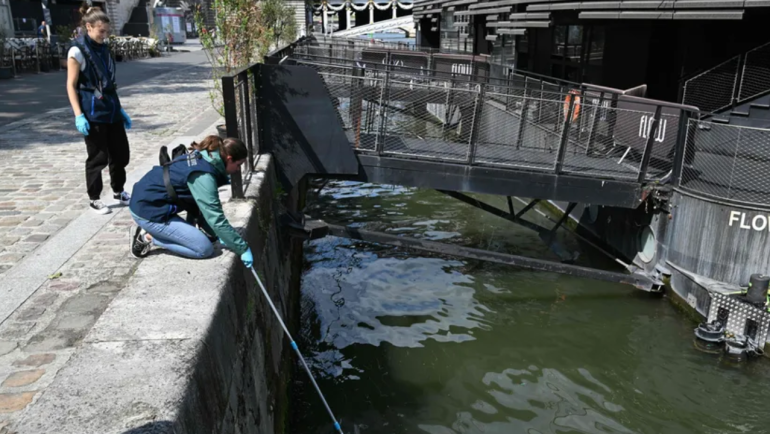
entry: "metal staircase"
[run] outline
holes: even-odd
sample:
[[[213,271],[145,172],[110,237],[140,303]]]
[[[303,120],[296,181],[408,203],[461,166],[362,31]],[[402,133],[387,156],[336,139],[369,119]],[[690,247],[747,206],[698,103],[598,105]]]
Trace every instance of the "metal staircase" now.
[[[137,4],[133,9],[129,19],[124,25],[122,33],[124,35],[139,36],[149,37],[150,35],[148,10],[147,9],[148,0],[139,0]]]
[[[696,106],[704,112],[703,117],[715,123],[761,128],[770,128],[770,43],[766,43],[747,52],[734,57],[714,67],[691,78],[685,82],[683,90],[683,104]]]
[[[767,165],[770,160],[770,42],[728,60],[686,81],[683,90],[683,102],[700,108],[699,118],[689,120],[682,177],[679,189],[702,196],[740,204],[766,208],[770,207],[770,179],[767,175]]]

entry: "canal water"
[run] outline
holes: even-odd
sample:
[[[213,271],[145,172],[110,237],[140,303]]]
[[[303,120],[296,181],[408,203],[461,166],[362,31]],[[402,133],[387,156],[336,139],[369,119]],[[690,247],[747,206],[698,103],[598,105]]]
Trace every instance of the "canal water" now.
[[[717,356],[698,353],[692,344],[694,326],[663,297],[650,295],[627,286],[366,244],[338,238],[327,238],[307,244],[302,284],[300,344],[330,404],[347,433],[677,433],[770,433],[770,363],[760,359],[741,367],[727,365]],[[310,198],[309,213],[335,223],[539,258],[556,259],[536,234],[433,191],[337,181]],[[333,433],[327,413],[302,371],[295,371],[291,433]],[[569,250],[581,250],[580,264],[611,269],[611,262],[561,231],[559,238]],[[529,213],[528,218],[543,225],[553,225],[541,215]],[[479,197],[507,210],[503,198]]]

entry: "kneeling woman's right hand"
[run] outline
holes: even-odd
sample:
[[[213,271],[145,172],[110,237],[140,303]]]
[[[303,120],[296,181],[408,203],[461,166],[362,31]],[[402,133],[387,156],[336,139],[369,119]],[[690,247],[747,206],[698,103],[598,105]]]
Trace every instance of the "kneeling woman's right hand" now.
[[[253,265],[253,257],[251,249],[249,248],[248,250],[241,255],[241,259],[244,264],[247,268],[251,268]]]

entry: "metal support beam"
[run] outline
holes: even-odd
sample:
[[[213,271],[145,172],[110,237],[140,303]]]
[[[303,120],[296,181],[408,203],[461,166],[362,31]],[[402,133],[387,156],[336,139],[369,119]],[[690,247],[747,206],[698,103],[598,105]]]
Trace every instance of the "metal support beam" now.
[[[421,188],[460,191],[507,196],[537,198],[557,201],[587,203],[598,205],[628,208],[636,208],[640,204],[643,193],[641,184],[631,181],[618,181],[568,175],[556,175],[552,173],[483,166],[470,166],[463,164],[398,158],[359,153],[357,157],[360,163],[359,174],[347,178],[351,180]]]
[[[557,242],[555,236],[556,232],[569,217],[571,212],[578,203],[570,203],[561,218],[552,229],[547,233],[541,231],[539,235],[542,241],[565,263],[573,263],[579,258],[579,252],[575,252],[571,253],[566,250],[561,243]]]
[[[540,201],[538,199],[534,199],[516,215],[510,214],[493,206],[461,193],[455,192],[438,190],[438,191],[463,202],[485,211],[532,230],[538,233],[540,238],[546,243],[553,253],[559,257],[564,262],[572,262],[578,258],[578,252],[570,253],[561,244],[553,240],[551,236],[552,230],[520,218]]]
[[[629,284],[645,291],[658,291],[657,284],[646,276],[634,274],[628,274],[594,269],[578,266],[558,263],[556,262],[465,247],[430,241],[335,225],[328,225],[329,235],[417,250],[438,254],[455,256],[513,266],[527,269],[571,275],[577,277],[620,283]]]
[[[549,239],[552,239],[558,229],[569,217],[572,212],[578,203],[574,203],[570,203],[560,219],[556,224],[551,230],[549,235]]]
[[[534,207],[536,204],[540,202],[540,199],[533,199],[530,203],[525,206],[521,211],[514,216],[515,219],[517,219]]]

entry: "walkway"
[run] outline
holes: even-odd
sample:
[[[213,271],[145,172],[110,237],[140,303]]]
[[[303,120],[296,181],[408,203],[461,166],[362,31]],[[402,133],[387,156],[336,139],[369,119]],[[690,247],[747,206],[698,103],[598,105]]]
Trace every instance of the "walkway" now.
[[[61,108],[0,127],[0,236],[0,434],[5,434],[24,411],[42,395],[110,302],[120,291],[139,263],[128,253],[128,228],[131,224],[130,214],[126,208],[113,208],[113,214],[102,216],[87,211],[84,177],[85,149],[82,136],[77,132],[69,108]],[[208,94],[210,72],[205,66],[182,66],[167,74],[121,89],[122,102],[133,119],[133,129],[128,132],[132,152],[127,191],[156,162],[160,145],[184,143],[214,132],[219,116],[211,107]],[[110,194],[107,187],[103,197]]]

